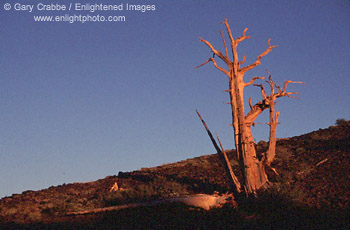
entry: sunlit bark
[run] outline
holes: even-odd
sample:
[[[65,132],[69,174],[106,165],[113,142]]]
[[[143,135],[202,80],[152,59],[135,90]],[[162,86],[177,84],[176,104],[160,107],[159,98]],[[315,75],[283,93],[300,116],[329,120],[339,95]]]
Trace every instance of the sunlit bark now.
[[[275,156],[276,140],[276,131],[278,120],[279,112],[275,112],[275,100],[280,97],[285,96],[291,97],[297,92],[286,92],[287,85],[290,83],[300,83],[302,82],[285,81],[284,88],[282,89],[274,84],[270,77],[268,81],[271,89],[270,95],[267,95],[262,84],[254,84],[256,80],[264,79],[264,77],[253,77],[247,82],[244,81],[244,75],[250,70],[261,64],[261,58],[265,56],[278,46],[271,46],[271,39],[268,40],[268,48],[257,57],[255,62],[242,68],[241,65],[245,63],[246,57],[239,61],[237,49],[238,44],[243,41],[251,37],[246,35],[248,28],[244,29],[243,35],[235,39],[232,35],[230,27],[226,19],[223,23],[226,28],[230,42],[232,59],[230,59],[226,42],[222,31],[220,31],[225,50],[225,55],[218,50],[216,50],[210,42],[201,38],[200,41],[205,43],[215,55],[199,66],[200,67],[210,62],[212,62],[216,68],[225,74],[229,80],[229,89],[225,92],[229,92],[232,117],[232,123],[234,134],[234,140],[237,153],[237,157],[240,163],[244,177],[244,187],[247,194],[255,194],[258,190],[267,186],[269,181],[265,171],[265,167],[270,167]],[[264,110],[270,108],[270,133],[269,148],[262,158],[258,159],[255,147],[255,143],[251,131],[251,127],[256,119]],[[261,89],[262,100],[253,105],[250,98],[249,102],[250,110],[246,115],[244,105],[244,88],[251,85],[259,86]],[[214,57],[216,55],[226,64],[226,68],[219,66]],[[275,94],[275,87],[277,87],[278,92]]]

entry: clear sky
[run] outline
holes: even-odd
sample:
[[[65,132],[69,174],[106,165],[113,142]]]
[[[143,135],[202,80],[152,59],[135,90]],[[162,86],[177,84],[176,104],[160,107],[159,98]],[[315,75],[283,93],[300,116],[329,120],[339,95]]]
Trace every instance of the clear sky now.
[[[228,94],[223,92],[227,87],[227,78],[210,63],[198,69],[193,69],[213,55],[205,44],[199,42],[199,37],[209,40],[217,49],[224,50],[219,31],[225,29],[221,22],[227,17],[234,37],[240,36],[245,27],[249,28],[246,34],[253,36],[240,44],[238,53],[247,55],[247,64],[254,62],[256,57],[267,48],[267,40],[271,37],[271,45],[280,45],[262,59],[262,65],[246,74],[246,81],[255,75],[266,76],[265,68],[270,71],[275,81],[280,84],[285,80],[304,81],[305,85],[292,85],[289,90],[302,92],[297,100],[282,97],[276,105],[281,114],[277,137],[287,137],[299,135],[333,125],[338,118],[350,119],[350,44],[350,1],[346,0],[211,0],[149,0],[145,1],[83,0],[54,1],[50,0],[0,0],[0,197],[28,190],[37,190],[65,183],[92,181],[116,174],[120,171],[129,171],[213,153],[214,149],[195,112],[197,108],[213,132],[217,132],[226,149],[233,148],[232,128],[228,125],[231,121]],[[68,6],[78,2],[85,3],[124,4],[121,11],[38,11],[37,4],[63,3]],[[125,16],[125,21],[113,22],[35,22],[33,17],[43,15],[54,16],[67,15],[114,16]],[[267,110],[258,121],[262,123],[253,130],[256,140],[268,140]],[[155,12],[126,11],[126,3],[155,5]],[[260,99],[259,89],[253,86],[245,91],[246,98],[252,96],[254,102]],[[15,10],[15,3],[35,6],[32,12]]]

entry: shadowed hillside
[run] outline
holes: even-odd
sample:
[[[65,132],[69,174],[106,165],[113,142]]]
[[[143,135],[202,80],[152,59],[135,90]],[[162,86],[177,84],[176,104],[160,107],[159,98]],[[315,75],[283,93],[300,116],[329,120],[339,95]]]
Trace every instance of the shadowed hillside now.
[[[239,197],[239,206],[235,208],[227,206],[209,211],[191,208],[184,205],[174,204],[164,204],[151,207],[141,207],[81,216],[67,216],[66,212],[73,212],[162,198],[198,193],[206,193],[211,194],[216,191],[223,193],[228,191],[227,180],[217,155],[208,155],[151,168],[146,168],[131,172],[119,172],[118,176],[110,176],[94,182],[68,184],[52,187],[39,191],[28,191],[0,199],[0,222],[4,228],[10,229],[27,228],[37,229],[46,227],[52,229],[72,228],[79,229],[155,229],[164,228],[168,229],[245,228],[251,229],[271,226],[277,229],[327,229],[332,228],[341,229],[349,226],[348,214],[350,203],[350,121],[343,121],[334,126],[296,137],[281,139],[277,142],[277,156],[273,165],[279,173],[269,172],[271,180],[275,183],[271,189],[262,193],[257,200],[248,199],[243,197]],[[258,153],[266,150],[268,144],[262,141],[257,144]],[[234,169],[236,169],[235,153],[232,149],[228,154]],[[110,188],[117,182],[119,187],[118,191],[110,192]],[[240,171],[234,172],[240,177]]]

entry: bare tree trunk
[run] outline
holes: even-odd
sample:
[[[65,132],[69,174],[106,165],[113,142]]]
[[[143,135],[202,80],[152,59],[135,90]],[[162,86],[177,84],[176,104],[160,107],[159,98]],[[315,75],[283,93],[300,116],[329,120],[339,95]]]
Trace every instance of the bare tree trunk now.
[[[235,92],[235,88],[234,83],[231,79],[229,85],[230,85],[230,89],[228,90],[230,93],[230,102],[232,110],[232,123],[234,134],[234,141],[236,149],[237,159],[240,163],[241,162],[240,160],[242,156],[241,155],[242,151],[241,150],[241,146],[239,145],[240,141],[239,127],[239,123],[236,108],[237,108],[236,95],[233,93],[230,92]]]
[[[279,115],[279,114],[278,110],[275,114],[274,105],[276,103],[272,102],[270,106],[270,122],[267,124],[270,126],[269,141],[269,147],[266,153],[266,155],[265,162],[266,166],[271,166],[272,161],[273,161],[276,154],[276,133]]]
[[[269,183],[267,175],[265,171],[265,166],[270,166],[275,156],[276,140],[276,129],[278,122],[279,113],[274,111],[275,98],[286,96],[291,97],[295,92],[286,93],[286,88],[288,83],[302,83],[300,82],[285,81],[284,90],[278,87],[278,93],[274,93],[275,85],[270,76],[269,82],[271,89],[271,94],[267,96],[262,84],[255,86],[260,86],[263,99],[253,106],[249,99],[250,110],[246,115],[245,113],[243,92],[245,87],[252,85],[258,79],[264,79],[264,77],[254,77],[248,82],[244,82],[244,76],[246,72],[261,64],[261,58],[268,54],[275,46],[271,46],[269,38],[268,43],[268,48],[257,57],[255,62],[244,67],[240,66],[245,63],[245,56],[239,61],[237,49],[238,44],[243,41],[251,37],[246,35],[247,27],[240,38],[234,39],[231,32],[229,25],[226,19],[223,23],[225,26],[231,43],[232,59],[230,59],[225,39],[222,31],[220,31],[225,49],[225,55],[220,51],[215,49],[210,42],[203,39],[199,40],[205,43],[211,50],[216,55],[226,64],[228,69],[223,68],[218,65],[213,56],[198,67],[201,67],[209,62],[213,62],[214,66],[225,74],[229,79],[229,90],[225,90],[230,93],[230,100],[232,115],[232,124],[234,132],[234,138],[237,154],[237,158],[243,171],[244,179],[244,186],[247,194],[255,194],[257,190],[266,187]],[[256,119],[266,108],[270,108],[270,133],[269,148],[265,155],[259,160],[256,153],[254,139],[251,132],[251,127]]]
[[[248,136],[247,141],[247,143],[243,145],[246,147],[246,153],[244,159],[244,163],[245,187],[247,194],[255,194],[257,190],[261,189],[261,188],[265,187],[268,182],[268,178],[265,171],[265,168],[259,160],[256,153],[255,142],[253,141],[253,137],[251,133],[251,127],[247,127],[246,131]]]

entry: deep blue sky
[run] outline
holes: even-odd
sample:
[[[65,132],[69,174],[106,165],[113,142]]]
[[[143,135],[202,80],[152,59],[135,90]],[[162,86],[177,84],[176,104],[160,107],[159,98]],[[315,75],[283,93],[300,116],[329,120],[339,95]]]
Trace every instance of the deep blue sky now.
[[[204,44],[199,42],[199,37],[203,37],[219,49],[223,48],[219,31],[225,29],[221,22],[227,18],[235,38],[240,36],[246,26],[251,37],[239,45],[239,53],[247,55],[247,64],[252,63],[259,54],[266,49],[269,37],[273,45],[280,45],[262,59],[262,65],[246,74],[247,81],[255,75],[264,76],[267,67],[277,83],[282,84],[284,80],[304,81],[307,85],[292,85],[289,90],[301,92],[299,100],[284,98],[278,101],[277,108],[281,113],[277,137],[287,137],[299,135],[333,125],[338,118],[350,119],[349,94],[350,80],[350,2],[346,0],[259,0],[253,1],[239,0],[207,1],[201,0],[116,1],[112,0],[88,1],[92,3],[121,4],[156,4],[156,12],[96,12],[102,15],[126,15],[126,22],[108,23],[65,23],[33,22],[33,16],[45,14],[37,11],[32,13],[4,10],[4,3],[36,4],[41,1],[1,0],[0,9],[0,176],[0,197],[28,190],[36,190],[64,183],[92,181],[123,171],[129,171],[181,160],[215,152],[194,110],[199,110],[212,130],[218,133],[226,149],[233,148],[232,128],[227,125],[231,122],[228,94],[221,92],[227,88],[227,78],[210,64],[198,69],[193,69],[213,55]],[[264,123],[253,129],[256,140],[267,140],[266,112],[258,121]],[[252,96],[254,102],[260,99],[259,90],[254,86],[245,91],[246,97]],[[63,15],[59,12],[48,12],[47,15]],[[64,1],[45,1],[44,3]]]

